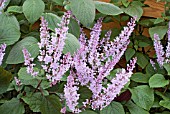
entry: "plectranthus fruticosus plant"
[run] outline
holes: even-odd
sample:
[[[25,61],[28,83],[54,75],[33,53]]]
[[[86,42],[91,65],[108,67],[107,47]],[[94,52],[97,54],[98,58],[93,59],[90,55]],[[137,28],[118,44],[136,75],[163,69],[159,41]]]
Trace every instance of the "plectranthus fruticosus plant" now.
[[[38,44],[40,49],[40,53],[38,57],[39,61],[43,64],[41,65],[45,72],[45,74],[47,78],[51,83],[51,86],[56,84],[56,83],[60,81],[65,72],[69,70],[70,67],[71,57],[70,53],[68,53],[64,55],[62,53],[65,43],[66,36],[68,32],[68,26],[70,19],[71,13],[72,12],[68,11],[63,15],[61,22],[58,26],[60,27],[56,28],[55,27],[55,32],[50,35],[47,21],[43,18],[45,17],[41,17],[40,40],[40,41]],[[36,65],[33,63],[33,59],[28,51],[24,47],[23,52],[25,60],[25,64],[27,67],[27,73],[29,73],[33,76],[37,76],[39,72],[35,72],[33,68]]]
[[[161,68],[163,67],[164,63],[170,63],[170,21],[169,23],[169,27],[167,32],[168,36],[168,40],[166,48],[166,51],[164,51],[164,49],[163,45],[162,45],[158,34],[156,32],[154,35],[154,46],[157,58],[157,62]],[[155,69],[155,66],[153,62],[151,62],[152,65]]]
[[[66,99],[66,103],[69,108],[72,112],[77,113],[81,112],[85,107],[90,107],[95,110],[97,109],[101,110],[102,109],[111,103],[111,102],[121,91],[121,90],[128,81],[132,74],[132,71],[135,66],[137,59],[133,58],[127,66],[127,70],[122,68],[119,72],[116,73],[116,77],[111,80],[110,83],[109,82],[105,88],[103,85],[105,79],[106,82],[106,76],[108,76],[115,66],[119,61],[121,57],[124,53],[127,48],[127,47],[130,42],[129,38],[135,26],[136,17],[133,17],[129,23],[128,21],[127,27],[124,27],[119,36],[114,39],[114,41],[110,41],[111,31],[108,31],[103,39],[100,39],[101,30],[102,24],[102,18],[100,18],[91,30],[92,30],[90,34],[91,36],[88,40],[82,30],[82,32],[79,39],[81,46],[81,48],[75,53],[73,57],[73,61],[71,67],[70,74],[67,79],[67,83],[65,86],[64,91],[64,95]],[[84,86],[88,87],[91,91],[92,93],[92,97],[84,102],[83,101],[84,106],[80,108],[78,105],[79,105],[78,101],[80,97],[80,94],[78,94],[79,86]]]

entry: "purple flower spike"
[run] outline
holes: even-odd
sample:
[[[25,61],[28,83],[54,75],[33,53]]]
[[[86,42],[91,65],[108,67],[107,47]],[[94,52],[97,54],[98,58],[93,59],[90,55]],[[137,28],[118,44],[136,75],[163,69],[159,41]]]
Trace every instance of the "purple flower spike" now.
[[[161,68],[163,66],[165,58],[164,56],[165,52],[164,53],[163,46],[162,45],[159,37],[158,34],[154,34],[154,46],[156,53],[157,57],[157,61]]]
[[[102,23],[102,18],[100,18],[91,30],[92,30],[90,34],[91,35],[90,40],[86,38],[84,33],[82,32],[79,39],[81,46],[81,48],[74,54],[73,61],[71,68],[74,69],[70,75],[74,77],[75,79],[75,83],[84,86],[88,87],[91,91],[92,95],[91,99],[86,99],[86,102],[83,102],[84,106],[88,105],[92,107],[92,109],[102,109],[106,106],[110,104],[111,101],[115,98],[117,94],[119,94],[121,90],[124,86],[129,80],[129,78],[132,74],[132,70],[134,69],[136,61],[136,58],[133,59],[127,67],[127,71],[124,69],[120,72],[116,74],[116,78],[112,80],[112,84],[111,84],[106,87],[103,86],[103,82],[105,81],[105,77],[108,76],[113,69],[114,67],[119,61],[121,57],[124,53],[130,41],[129,38],[133,30],[134,30],[136,18],[134,16],[131,20],[127,25],[129,25],[123,29],[121,33],[114,41],[110,41],[111,31],[108,31],[105,36],[101,41],[100,38]],[[70,102],[70,100],[65,95],[66,99],[66,102]],[[69,107],[69,103],[67,103],[68,105]]]
[[[0,47],[0,66],[2,64],[3,58],[5,54],[6,53],[4,53],[6,48],[6,44],[4,43],[5,44],[1,44]]]
[[[24,55],[24,65],[28,66],[27,67],[27,73],[31,74],[33,76],[37,76],[38,74],[38,72],[35,72],[33,68],[35,65],[33,62],[33,58],[31,58],[31,55],[25,47],[22,51]]]
[[[79,94],[76,92],[80,89],[77,87],[77,83],[73,80],[75,80],[74,77],[75,74],[71,71],[69,72],[71,72],[69,76],[67,78],[67,84],[65,86],[64,91],[64,95],[66,99],[66,103],[70,110],[75,113],[79,113],[82,111],[77,108],[75,107],[77,107],[80,94]]]
[[[70,11],[67,11],[62,18],[60,25],[59,23],[59,28],[55,28],[55,33],[52,33],[52,35],[49,34],[48,24],[44,17],[41,17],[40,40],[40,42],[38,43],[40,50],[40,54],[38,57],[39,61],[43,62],[42,67],[45,70],[47,79],[51,82],[51,86],[56,84],[56,83],[60,81],[65,72],[70,68],[70,64],[72,59],[70,53],[68,53],[64,55],[62,55],[62,52],[64,48],[66,36],[68,32],[68,26],[71,13]]]
[[[7,0],[1,0],[0,3],[0,15],[2,12],[1,11],[3,10],[5,6],[5,2],[7,2]]]

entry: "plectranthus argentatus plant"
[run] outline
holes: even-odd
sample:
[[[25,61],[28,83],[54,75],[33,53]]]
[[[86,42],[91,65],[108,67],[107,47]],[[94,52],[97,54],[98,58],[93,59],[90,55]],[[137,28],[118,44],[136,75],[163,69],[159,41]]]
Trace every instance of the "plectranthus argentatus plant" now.
[[[61,22],[58,26],[60,27],[56,28],[55,27],[55,32],[50,35],[47,21],[43,18],[45,17],[41,17],[40,40],[40,41],[38,44],[40,49],[40,53],[38,57],[38,60],[43,64],[41,65],[45,72],[47,79],[51,82],[51,86],[57,84],[55,83],[59,82],[62,77],[66,71],[68,71],[70,67],[71,57],[70,53],[68,53],[64,55],[62,53],[65,43],[66,36],[68,32],[68,26],[71,13],[72,12],[68,11],[63,15]],[[37,76],[39,72],[35,72],[33,68],[36,65],[33,63],[33,59],[28,51],[24,47],[23,52],[25,60],[25,64],[27,67],[27,73],[31,74],[33,76]]]
[[[163,45],[162,45],[158,34],[156,32],[154,35],[154,46],[157,58],[157,62],[161,68],[163,67],[164,63],[169,63],[170,61],[170,21],[169,23],[169,27],[167,32],[168,36],[167,34],[168,38],[168,40],[166,48],[166,51],[164,51],[164,49]],[[154,68],[155,68],[154,63],[151,63]]]
[[[130,39],[129,38],[135,26],[136,17],[133,17],[129,23],[128,21],[127,27],[124,27],[119,36],[114,39],[114,41],[110,41],[111,31],[108,31],[105,36],[105,38],[101,39],[100,38],[102,23],[102,18],[100,18],[91,30],[92,30],[90,34],[91,36],[88,40],[82,30],[82,32],[79,39],[80,40],[81,48],[74,54],[73,58],[73,62],[71,66],[70,74],[67,79],[67,83],[65,86],[64,91],[64,95],[66,99],[66,103],[69,108],[72,112],[77,113],[81,112],[86,107],[90,107],[95,110],[97,109],[101,110],[105,107],[109,105],[114,98],[121,92],[121,90],[128,81],[132,74],[132,70],[134,69],[137,58],[133,58],[127,66],[127,70],[122,68],[119,72],[116,73],[116,77],[111,80],[107,85],[108,86],[103,86],[104,80],[106,80],[106,76],[108,76],[115,66],[119,61],[121,57],[124,53],[127,48],[128,44],[130,43]],[[84,86],[88,87],[91,91],[92,93],[92,97],[84,102],[82,103],[84,104],[83,108],[78,106],[79,104],[78,99],[79,101],[80,95],[79,93],[78,95],[79,86]]]

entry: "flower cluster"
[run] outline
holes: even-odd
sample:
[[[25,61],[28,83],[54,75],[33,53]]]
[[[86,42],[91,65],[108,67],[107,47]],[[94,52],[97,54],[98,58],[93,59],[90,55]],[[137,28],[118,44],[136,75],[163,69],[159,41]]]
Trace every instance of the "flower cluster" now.
[[[155,33],[154,36],[154,47],[156,52],[157,60],[158,63],[160,67],[162,67],[164,63],[169,63],[170,62],[169,58],[170,60],[170,21],[169,23],[169,27],[167,32],[168,36],[168,40],[166,50],[165,52],[164,50],[160,40],[159,35]]]
[[[28,66],[27,67],[27,73],[32,75],[33,76],[37,76],[38,74],[38,72],[35,72],[33,68],[35,65],[33,62],[33,60],[35,59],[31,58],[31,55],[26,48],[23,48],[22,53],[23,51],[24,59],[24,65]]]
[[[1,44],[0,47],[0,66],[2,64],[3,58],[5,54],[6,53],[4,53],[6,48],[6,44]]]
[[[55,33],[52,33],[52,35],[50,35],[47,21],[43,18],[45,17],[41,17],[40,40],[40,42],[38,43],[40,50],[40,54],[38,57],[39,61],[42,62],[42,67],[45,71],[46,76],[49,81],[50,79],[51,85],[55,85],[56,83],[60,81],[65,72],[70,68],[71,58],[72,60],[70,53],[68,53],[64,55],[62,53],[65,43],[66,36],[68,32],[68,26],[71,13],[69,10],[68,12],[66,12],[62,18],[61,22],[58,26],[60,27],[55,29]],[[30,55],[26,49],[23,49],[24,56],[25,60],[25,65],[27,65],[27,72],[33,74],[31,75],[35,75],[35,72],[33,72],[33,66],[36,64],[32,64],[33,59],[31,57],[30,59]]]
[[[16,77],[14,77],[16,84],[16,85],[21,86],[22,85],[21,80],[20,80]]]
[[[3,10],[5,6],[5,2],[7,2],[7,0],[1,0],[0,3],[0,15],[2,12],[1,11]]]
[[[137,17],[135,17],[131,19],[131,20],[124,29],[119,36],[115,38],[116,39],[112,42],[108,40],[110,40],[111,31],[108,31],[105,36],[101,41],[100,38],[102,23],[102,18],[99,19],[92,29],[91,36],[89,40],[86,38],[84,33],[82,32],[79,39],[80,41],[81,47],[74,55],[73,60],[73,64],[71,65],[71,69],[73,69],[70,75],[67,80],[67,87],[66,85],[65,88],[65,92],[71,91],[70,92],[70,94],[65,95],[67,106],[74,112],[80,111],[77,107],[78,103],[76,102],[78,99],[79,95],[75,91],[79,90],[78,89],[77,84],[88,87],[92,92],[92,94],[93,94],[91,99],[88,99],[82,104],[87,105],[91,105],[92,109],[102,109],[108,105],[109,105],[112,100],[116,97],[116,95],[120,93],[120,91],[129,80],[129,78],[132,74],[132,71],[136,62],[136,58],[132,60],[130,65],[127,66],[127,70],[123,69],[115,75],[117,77],[111,80],[111,84],[108,84],[106,88],[103,85],[103,81],[110,73],[113,69],[114,67],[119,61],[121,57],[124,53],[130,41],[129,38],[131,34],[134,29],[136,18]],[[76,95],[76,99],[71,98]],[[74,105],[72,105],[73,103],[74,101]],[[69,83],[72,82],[72,84]]]
[[[66,36],[68,32],[68,27],[69,21],[71,14],[71,12],[69,11],[65,13],[65,14],[62,18],[62,20],[60,24],[59,23],[59,28],[57,28],[55,29],[55,33],[50,36],[48,30],[48,23],[47,23],[42,16],[41,21],[40,36],[41,40],[39,44],[38,44],[41,50],[40,51],[39,61],[45,62],[44,63],[42,66],[43,68],[46,72],[47,79],[49,79],[50,80],[52,85],[54,85],[59,81],[60,81],[65,72],[70,68],[70,65],[71,57],[70,53],[68,53],[64,55],[62,53],[65,43]]]

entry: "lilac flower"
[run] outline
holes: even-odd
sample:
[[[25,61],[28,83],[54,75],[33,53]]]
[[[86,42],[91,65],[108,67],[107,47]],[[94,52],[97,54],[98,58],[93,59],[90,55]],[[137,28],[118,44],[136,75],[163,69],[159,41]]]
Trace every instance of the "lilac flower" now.
[[[113,101],[115,97],[119,94],[121,90],[124,86],[130,79],[131,75],[133,74],[132,71],[134,69],[137,59],[138,58],[134,58],[134,59],[130,61],[130,65],[128,64],[127,66],[127,70],[123,69],[116,74],[116,77],[111,80],[112,83],[107,85],[107,88],[103,88],[103,90],[104,92],[99,94],[99,95],[91,100],[92,104],[91,103],[92,109],[100,109],[100,110],[104,108],[112,102],[112,99]]]
[[[129,38],[131,34],[134,29],[136,18],[137,17],[135,17],[131,19],[131,20],[121,33],[113,42],[110,41],[111,31],[108,31],[105,36],[101,41],[100,38],[102,24],[102,18],[100,18],[91,30],[92,30],[90,39],[88,40],[83,32],[80,36],[80,40],[81,48],[74,54],[73,61],[71,68],[75,69],[73,73],[69,74],[75,78],[75,80],[74,80],[76,84],[80,84],[82,86],[86,86],[91,90],[92,94],[93,94],[91,99],[87,100],[89,104],[94,109],[101,109],[108,105],[116,96],[116,95],[120,93],[120,91],[129,80],[129,78],[132,74],[132,71],[135,66],[136,60],[131,61],[131,64],[127,66],[127,70],[123,70],[119,73],[115,75],[117,76],[113,81],[112,79],[112,84],[108,85],[108,87],[107,88],[103,87],[103,82],[105,77],[109,75],[111,71],[118,62],[125,51],[126,50],[129,43]],[[67,95],[66,97],[66,102],[70,102]],[[87,105],[87,101],[82,104]],[[109,89],[114,89],[117,88],[117,90],[111,90]],[[76,104],[74,107],[78,106]]]
[[[77,92],[79,88],[78,89],[77,84],[74,80],[74,76],[75,74],[71,71],[70,75],[67,77],[67,84],[65,86],[64,91],[64,95],[66,99],[66,103],[69,108],[72,112],[77,113],[81,112],[82,111],[77,108],[75,107],[77,107],[80,94],[77,93]]]
[[[40,38],[40,43],[38,43],[38,44],[40,48],[40,54],[38,57],[39,61],[43,62],[42,67],[45,70],[47,78],[51,83],[51,85],[55,85],[56,83],[60,81],[60,80],[64,74],[70,67],[71,61],[72,59],[70,53],[68,53],[64,55],[62,55],[62,52],[64,48],[66,36],[68,32],[68,26],[71,13],[70,11],[67,11],[62,18],[60,25],[59,23],[59,28],[55,28],[55,33],[52,33],[52,35],[49,34],[48,28],[48,24],[46,20],[42,17],[41,18]]]
[[[160,66],[161,67],[162,67],[165,59],[164,55],[165,53],[163,49],[163,46],[162,45],[159,37],[158,34],[154,34],[154,46],[156,53],[157,57],[157,61]]]
[[[155,63],[155,62],[150,59],[150,62],[151,64],[154,69],[155,70],[156,70]]]
[[[63,107],[60,111],[61,113],[65,114],[66,112],[66,107]]]
[[[22,84],[20,80],[16,77],[14,77],[16,84],[16,85],[21,86]]]
[[[1,0],[0,3],[0,15],[2,12],[1,11],[3,10],[5,6],[5,2],[7,2],[7,0]]]
[[[4,43],[5,44],[1,44],[0,47],[0,66],[2,64],[3,58],[5,54],[6,53],[4,53],[6,48],[6,44]]]
[[[166,62],[170,63],[168,62],[170,62],[169,57],[170,59],[170,21],[169,23],[169,27],[167,32],[168,36],[168,43],[166,49],[166,56],[165,54],[166,58]]]
[[[38,72],[35,72],[33,68],[35,65],[33,62],[33,58],[31,58],[31,55],[26,48],[23,48],[22,53],[23,51],[24,57],[24,65],[28,66],[27,67],[27,73],[31,74],[33,76],[37,76],[38,74]]]

